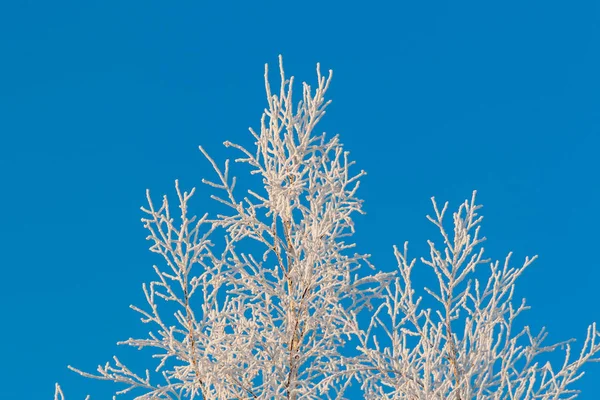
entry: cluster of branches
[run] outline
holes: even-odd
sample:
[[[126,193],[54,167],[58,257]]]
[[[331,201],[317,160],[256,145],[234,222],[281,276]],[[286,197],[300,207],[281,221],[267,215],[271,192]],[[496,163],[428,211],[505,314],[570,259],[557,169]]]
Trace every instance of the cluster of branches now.
[[[361,389],[364,399],[568,399],[577,395],[571,384],[582,376],[581,367],[600,350],[596,325],[590,326],[581,352],[573,358],[569,342],[544,346],[545,332],[533,335],[528,327],[516,329],[514,319],[528,307],[523,303],[512,303],[516,280],[536,257],[526,259],[520,267],[510,267],[510,254],[502,264],[485,260],[475,193],[452,215],[453,231],[444,226],[447,204],[440,209],[432,198],[435,215],[427,218],[441,231],[441,245],[429,241],[430,253],[420,262],[436,274],[436,289],[423,288],[431,307],[425,308],[413,285],[411,273],[417,261],[409,259],[406,246],[394,249],[398,265],[395,273],[368,272],[369,255],[353,253],[353,215],[362,212],[362,201],[356,195],[362,173],[351,174],[352,162],[338,139],[314,132],[329,103],[325,98],[332,76],[322,76],[317,65],[317,90],[303,83],[302,99],[297,105],[292,102],[293,78],[286,79],[280,58],[281,83],[278,94],[273,94],[265,67],[267,103],[259,132],[249,129],[256,143],[252,150],[226,141],[242,155],[235,161],[246,165],[252,174],[261,177],[264,187],[238,197],[227,160],[222,168],[200,147],[216,172],[217,179],[203,182],[218,191],[211,197],[230,210],[213,218],[189,216],[188,204],[195,191],[182,191],[176,181],[178,210],[174,216],[166,196],[156,205],[148,192],[143,223],[149,232],[150,250],[162,256],[162,263],[154,268],[157,278],[143,288],[148,305],[142,308],[132,306],[153,329],[146,338],[126,340],[120,343],[139,348],[152,348],[157,362],[154,373],[136,374],[117,358],[92,374],[70,367],[81,375],[122,384],[116,395],[133,392],[137,399],[343,399],[352,383]],[[560,347],[565,350],[564,362],[557,366],[539,360]],[[63,393],[57,384],[55,398],[63,400]],[[487,278],[480,279],[480,269],[487,269]]]

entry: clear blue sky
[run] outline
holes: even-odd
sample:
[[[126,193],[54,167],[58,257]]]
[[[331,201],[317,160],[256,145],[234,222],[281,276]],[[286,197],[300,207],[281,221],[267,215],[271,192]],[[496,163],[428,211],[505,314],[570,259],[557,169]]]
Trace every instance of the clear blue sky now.
[[[90,371],[116,353],[129,360],[136,352],[115,346],[116,341],[147,332],[128,305],[142,303],[141,283],[152,278],[151,264],[159,261],[148,252],[140,217],[146,187],[156,194],[172,193],[172,181],[178,177],[185,188],[196,186],[212,171],[197,149],[201,143],[220,161],[227,156],[220,145],[223,140],[247,141],[247,126],[257,127],[264,103],[263,63],[277,64],[277,54],[283,54],[287,72],[302,80],[313,80],[315,62],[334,71],[331,106],[322,128],[340,135],[360,167],[368,172],[361,192],[368,215],[357,219],[359,249],[371,253],[381,270],[395,267],[391,246],[410,239],[416,252],[436,232],[425,219],[432,195],[455,206],[477,188],[482,203],[488,254],[495,259],[514,249],[516,262],[533,253],[541,256],[520,282],[518,297],[526,297],[533,308],[525,317],[534,326],[548,325],[551,340],[583,336],[588,323],[600,320],[598,293],[600,270],[598,255],[600,144],[600,40],[598,3],[593,1],[415,2],[301,1],[73,1],[5,1],[0,7],[0,188],[2,272],[0,298],[3,399],[50,399],[55,381],[60,381],[72,400],[89,393],[105,399],[111,384],[90,382],[66,370],[67,363]],[[583,399],[600,399],[600,368],[592,364],[580,385]],[[213,207],[201,191],[195,204],[198,214]]]

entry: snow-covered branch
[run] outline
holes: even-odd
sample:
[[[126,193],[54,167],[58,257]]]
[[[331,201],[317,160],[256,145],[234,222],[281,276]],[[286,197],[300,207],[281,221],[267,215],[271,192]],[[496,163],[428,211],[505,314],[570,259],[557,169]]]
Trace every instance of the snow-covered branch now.
[[[502,263],[485,259],[475,192],[453,215],[451,228],[446,226],[447,203],[441,209],[433,198],[434,215],[428,218],[440,231],[440,242],[429,242],[429,255],[417,267],[431,269],[433,285],[418,293],[411,275],[418,262],[408,257],[408,246],[394,249],[398,267],[393,273],[374,272],[368,255],[355,252],[353,217],[364,212],[357,193],[364,171],[354,172],[354,163],[338,138],[315,130],[330,103],[325,97],[333,75],[323,76],[318,65],[316,88],[303,83],[300,102],[293,103],[293,78],[286,78],[280,57],[280,85],[276,92],[270,85],[267,66],[264,71],[267,102],[258,130],[249,129],[255,143],[252,149],[226,141],[238,156],[234,161],[261,179],[262,185],[240,194],[228,160],[221,164],[200,148],[214,170],[214,178],[203,180],[213,199],[226,207],[222,215],[195,217],[189,210],[195,190],[182,191],[176,181],[177,211],[173,211],[166,195],[158,205],[147,192],[148,206],[142,208],[151,251],[160,256],[160,262],[153,267],[157,277],[143,288],[147,305],[132,307],[150,329],[146,337],[128,339],[119,344],[152,349],[155,362],[144,373],[134,372],[116,357],[93,374],[69,367],[83,376],[120,384],[115,395],[132,394],[137,399],[343,399],[352,384],[361,387],[364,399],[568,399],[577,395],[571,384],[581,377],[581,367],[600,350],[596,325],[590,326],[581,352],[573,357],[570,342],[545,346],[545,330],[534,336],[527,326],[519,328],[514,320],[529,307],[514,300],[515,283],[536,257],[526,258],[520,266],[512,268],[510,253]],[[559,349],[565,350],[564,362],[558,366],[545,361],[544,354]],[[65,400],[57,384],[54,400]]]

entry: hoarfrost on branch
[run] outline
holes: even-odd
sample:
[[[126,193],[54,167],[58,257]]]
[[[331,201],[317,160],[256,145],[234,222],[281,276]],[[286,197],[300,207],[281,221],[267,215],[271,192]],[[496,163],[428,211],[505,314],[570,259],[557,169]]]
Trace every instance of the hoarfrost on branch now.
[[[571,384],[582,376],[581,367],[600,350],[595,324],[590,326],[580,354],[571,355],[571,341],[550,345],[543,344],[547,332],[532,333],[528,327],[518,330],[513,322],[528,306],[513,299],[516,280],[536,258],[527,258],[519,268],[510,266],[510,253],[502,263],[485,260],[475,193],[452,216],[453,230],[446,229],[447,203],[441,209],[433,198],[434,215],[427,218],[440,230],[440,243],[429,242],[429,256],[419,260],[438,279],[418,297],[411,275],[417,261],[408,257],[408,247],[394,248],[398,266],[394,273],[369,272],[369,255],[353,252],[353,216],[364,212],[357,191],[363,172],[351,173],[353,163],[337,137],[314,131],[330,102],[324,99],[333,75],[322,76],[318,64],[316,90],[303,83],[301,100],[295,105],[292,99],[293,78],[286,78],[280,57],[280,85],[277,95],[272,90],[265,67],[265,82],[268,106],[263,114],[259,131],[249,129],[256,145],[250,149],[225,141],[241,155],[234,161],[242,164],[264,184],[240,198],[227,160],[222,167],[200,147],[216,173],[216,179],[202,181],[217,192],[210,196],[230,210],[214,217],[189,215],[188,204],[196,190],[182,191],[176,181],[177,213],[173,212],[166,196],[157,205],[149,194],[142,221],[149,232],[150,250],[163,258],[154,268],[156,279],[143,287],[147,306],[132,306],[152,328],[147,337],[119,342],[137,348],[152,348],[157,361],[153,372],[135,373],[116,357],[92,374],[69,367],[84,376],[122,384],[117,394],[134,393],[137,399],[343,399],[350,384],[360,388],[364,399],[570,399],[577,395]],[[544,353],[564,348],[564,362],[556,366],[543,360]],[[65,400],[57,384],[54,400]],[[488,269],[487,278],[481,279],[480,269]]]

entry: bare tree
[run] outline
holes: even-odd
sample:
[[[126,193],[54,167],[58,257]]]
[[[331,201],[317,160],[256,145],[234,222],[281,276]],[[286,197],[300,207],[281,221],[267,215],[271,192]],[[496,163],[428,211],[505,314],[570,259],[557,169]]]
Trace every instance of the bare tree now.
[[[344,398],[348,386],[357,381],[366,399],[559,399],[577,396],[571,385],[581,376],[580,367],[600,350],[595,325],[590,326],[581,354],[571,361],[569,342],[543,347],[544,331],[534,337],[527,327],[515,333],[513,321],[526,307],[524,302],[513,307],[514,282],[535,258],[527,258],[520,268],[510,268],[508,256],[502,267],[483,258],[475,193],[454,215],[454,232],[448,232],[442,223],[448,204],[439,210],[434,200],[435,216],[428,219],[439,228],[444,243],[441,251],[430,241],[430,256],[421,262],[432,269],[440,286],[435,290],[424,288],[435,308],[424,308],[412,285],[410,276],[416,260],[409,261],[406,248],[395,251],[399,271],[392,273],[364,273],[364,266],[374,269],[366,255],[353,253],[353,214],[362,213],[362,201],[356,195],[363,172],[351,173],[353,163],[337,138],[314,132],[329,103],[325,98],[332,76],[323,77],[317,64],[317,90],[303,83],[302,99],[297,105],[292,102],[293,78],[286,79],[280,57],[281,84],[277,95],[272,92],[265,67],[265,81],[268,106],[262,115],[260,131],[250,130],[256,145],[251,149],[225,141],[241,154],[235,161],[247,166],[250,174],[259,176],[265,186],[238,198],[227,160],[222,168],[200,147],[216,173],[216,180],[203,182],[218,192],[210,197],[226,206],[228,212],[215,216],[190,217],[187,206],[195,190],[182,191],[176,181],[178,215],[173,215],[166,195],[157,206],[149,194],[143,222],[149,232],[150,250],[162,256],[162,263],[154,267],[157,279],[142,287],[148,304],[144,307],[132,306],[153,329],[146,338],[120,342],[138,348],[153,347],[158,362],[154,373],[137,374],[116,358],[92,374],[68,367],[84,376],[123,384],[117,395],[135,391],[138,399],[294,399]],[[539,361],[541,354],[565,347],[565,361],[558,369]],[[473,274],[488,262],[490,278],[481,281]],[[361,326],[358,314],[371,313],[370,325]],[[55,400],[65,400],[57,384]]]

